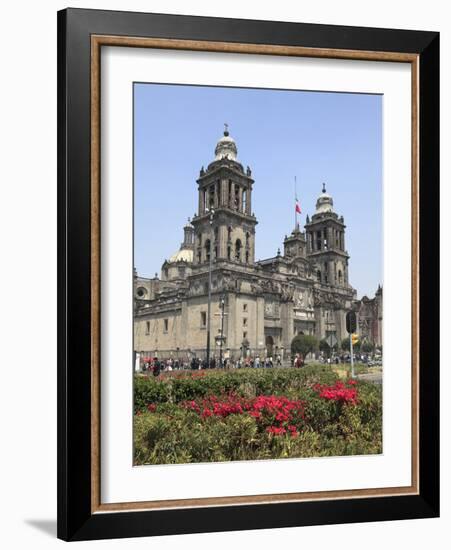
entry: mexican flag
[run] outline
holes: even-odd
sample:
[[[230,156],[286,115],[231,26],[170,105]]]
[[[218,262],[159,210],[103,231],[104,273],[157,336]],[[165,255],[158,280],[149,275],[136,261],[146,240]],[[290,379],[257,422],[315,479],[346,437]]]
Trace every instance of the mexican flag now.
[[[297,198],[295,201],[295,212],[301,214],[301,209],[300,204]]]

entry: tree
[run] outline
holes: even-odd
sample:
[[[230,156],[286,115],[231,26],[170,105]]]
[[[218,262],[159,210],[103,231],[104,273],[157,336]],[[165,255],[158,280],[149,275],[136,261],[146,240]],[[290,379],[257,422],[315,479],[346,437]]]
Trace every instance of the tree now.
[[[327,353],[329,353],[330,349],[330,347],[326,339],[324,337],[319,343],[319,347],[320,351]]]
[[[370,342],[366,340],[362,343],[361,348],[361,350],[365,353],[369,353],[373,352],[374,348],[374,345]]]
[[[293,355],[300,353],[304,357],[318,348],[318,341],[314,336],[308,335],[299,334],[294,337],[291,343],[291,351]]]
[[[341,342],[341,349],[344,351],[349,352],[350,350],[350,338],[348,337],[346,338],[344,338]]]

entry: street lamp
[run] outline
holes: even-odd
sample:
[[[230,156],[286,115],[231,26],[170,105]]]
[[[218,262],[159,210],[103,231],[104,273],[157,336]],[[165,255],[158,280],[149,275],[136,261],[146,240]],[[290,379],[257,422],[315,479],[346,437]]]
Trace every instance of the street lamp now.
[[[209,214],[210,231],[209,254],[209,266],[208,289],[208,295],[207,318],[207,349],[206,358],[207,364],[209,367],[210,357],[210,341],[211,319],[211,297],[212,275],[212,251],[213,233],[212,229],[213,225],[214,214],[214,210],[212,207]]]
[[[220,349],[219,364],[222,365],[224,336],[223,334],[224,326],[224,318],[225,298],[222,294],[220,299],[221,315],[220,336]]]

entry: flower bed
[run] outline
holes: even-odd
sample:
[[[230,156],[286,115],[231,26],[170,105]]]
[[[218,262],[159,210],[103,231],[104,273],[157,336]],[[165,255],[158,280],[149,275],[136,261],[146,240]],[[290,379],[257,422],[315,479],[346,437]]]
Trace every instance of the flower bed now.
[[[342,381],[327,367],[296,369],[276,369],[257,371],[246,369],[230,372],[208,372],[202,376],[192,376],[189,372],[156,380],[152,378],[137,381],[135,387],[135,464],[152,464],[317,456],[338,456],[348,454],[373,454],[382,452],[382,415],[381,388],[368,383],[352,380]]]

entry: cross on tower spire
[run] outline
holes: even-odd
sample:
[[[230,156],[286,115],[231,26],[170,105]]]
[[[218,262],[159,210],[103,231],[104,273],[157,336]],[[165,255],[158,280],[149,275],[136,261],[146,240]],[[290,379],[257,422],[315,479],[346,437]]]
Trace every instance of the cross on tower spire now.
[[[326,185],[323,181],[323,185],[322,192],[325,193],[326,193]]]
[[[224,123],[224,135],[227,136],[229,135],[228,126],[229,126],[228,123]]]

